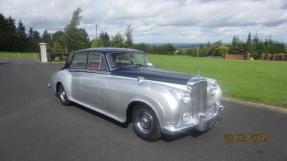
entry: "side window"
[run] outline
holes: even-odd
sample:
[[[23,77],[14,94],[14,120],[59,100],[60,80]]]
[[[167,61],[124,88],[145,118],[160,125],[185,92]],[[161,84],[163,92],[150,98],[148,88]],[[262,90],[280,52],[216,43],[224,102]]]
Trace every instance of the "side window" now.
[[[70,66],[72,68],[84,68],[86,67],[86,63],[87,53],[85,52],[81,52],[83,53],[76,53],[73,58],[72,62]]]
[[[88,69],[96,70],[105,71],[107,70],[107,65],[103,54],[100,53],[90,52],[88,58]]]

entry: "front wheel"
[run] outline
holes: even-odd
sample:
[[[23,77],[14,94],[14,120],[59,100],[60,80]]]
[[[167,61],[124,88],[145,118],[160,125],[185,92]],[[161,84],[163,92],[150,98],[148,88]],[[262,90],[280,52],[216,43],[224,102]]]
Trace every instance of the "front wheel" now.
[[[67,98],[67,96],[66,92],[62,84],[60,84],[58,88],[57,95],[59,99],[61,104],[65,106],[69,106],[73,103]]]
[[[156,141],[160,139],[161,138],[161,134],[160,125],[156,115],[153,110],[143,105],[138,105],[138,106],[134,108],[132,117],[133,121],[133,128],[135,133],[141,138],[148,141]]]

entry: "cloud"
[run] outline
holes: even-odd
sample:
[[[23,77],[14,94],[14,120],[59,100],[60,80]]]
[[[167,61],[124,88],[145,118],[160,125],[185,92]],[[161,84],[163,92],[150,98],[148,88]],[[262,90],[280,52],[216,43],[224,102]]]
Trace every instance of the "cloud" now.
[[[287,23],[287,4],[285,0],[244,0],[240,1],[234,0],[147,0],[143,1],[137,0],[108,0],[104,1],[98,0],[51,0],[47,1],[39,0],[27,0],[23,1],[15,0],[0,0],[0,11],[6,16],[11,16],[17,20],[21,19],[27,26],[35,28],[41,31],[45,29],[52,31],[63,30],[64,26],[68,24],[72,13],[76,8],[81,7],[83,11],[82,14],[83,18],[81,26],[86,29],[89,34],[91,39],[95,37],[95,26],[98,25],[99,31],[106,31],[110,34],[115,34],[117,31],[123,33],[128,24],[132,25],[134,29],[134,39],[138,42],[200,42],[215,41],[221,39],[224,41],[230,41],[231,37],[235,34],[245,38],[248,32],[257,33],[263,36],[267,36],[271,35],[276,39],[283,41],[287,41],[287,35],[286,31]]]

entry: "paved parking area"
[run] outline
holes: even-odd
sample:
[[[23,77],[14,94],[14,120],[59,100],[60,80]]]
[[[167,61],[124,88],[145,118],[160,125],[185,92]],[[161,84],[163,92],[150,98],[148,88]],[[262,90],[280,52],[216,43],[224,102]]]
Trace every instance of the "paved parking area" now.
[[[120,124],[97,113],[88,110],[81,106],[63,107],[47,87],[47,83],[50,75],[55,71],[61,68],[62,64],[42,64],[30,62],[25,63],[1,60],[0,66],[0,161],[85,161],[94,160],[127,161],[188,161],[192,160],[201,161],[205,160],[210,161],[232,160],[241,161],[249,160],[254,161],[285,161],[287,157],[287,114],[232,103],[224,102],[225,109],[223,121],[216,125],[214,129],[202,134],[192,132],[172,138],[167,138],[154,143],[146,142],[138,138],[133,132],[131,126],[125,127]],[[267,142],[224,142],[224,134],[268,134],[271,139]]]

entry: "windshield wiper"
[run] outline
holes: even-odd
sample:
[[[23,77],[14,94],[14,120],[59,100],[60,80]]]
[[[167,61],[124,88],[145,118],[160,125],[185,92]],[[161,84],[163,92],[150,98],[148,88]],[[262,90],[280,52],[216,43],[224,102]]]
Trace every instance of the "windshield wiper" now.
[[[148,65],[140,64],[133,64],[133,66],[140,67],[146,67]]]
[[[138,64],[121,64],[123,65],[119,65],[113,68],[118,68],[127,67],[131,66],[129,67],[134,66],[137,68],[140,67],[145,67],[148,65]]]

